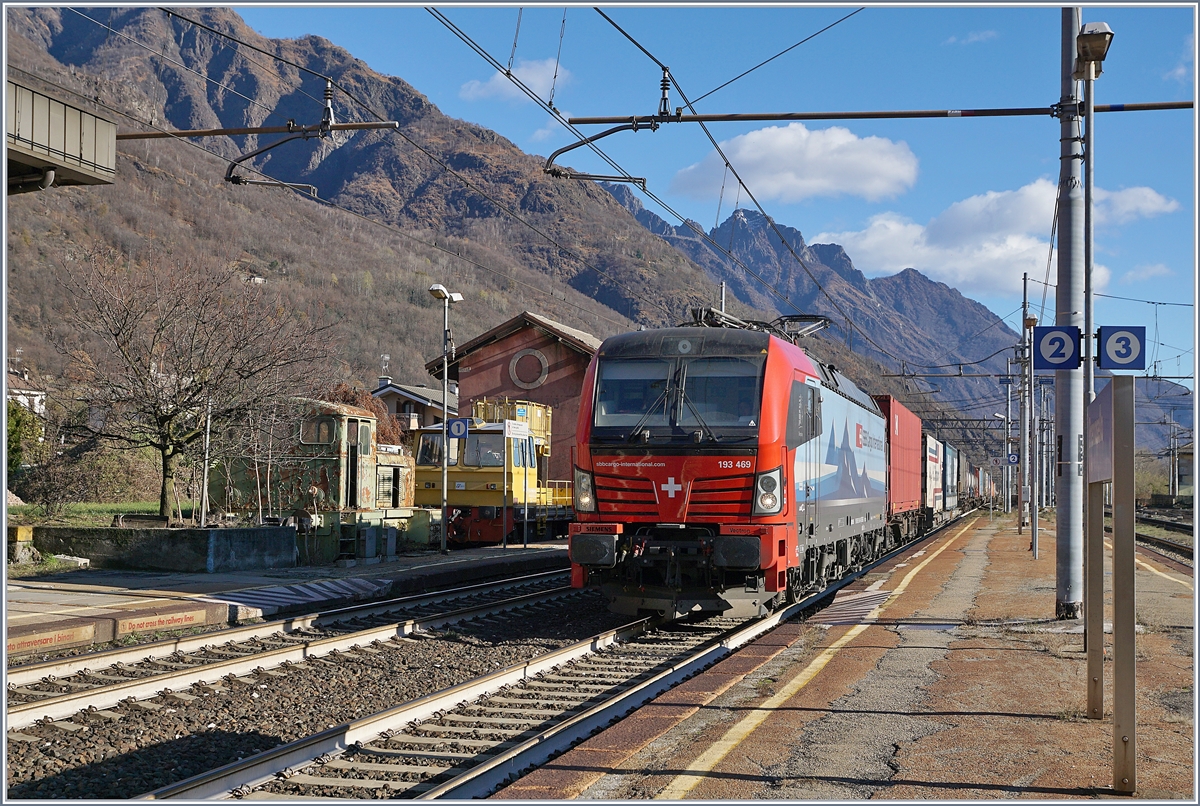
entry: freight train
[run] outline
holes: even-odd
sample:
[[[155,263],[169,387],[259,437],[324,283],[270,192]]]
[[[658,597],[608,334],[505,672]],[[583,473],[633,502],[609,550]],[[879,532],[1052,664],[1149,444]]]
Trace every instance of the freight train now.
[[[978,504],[991,479],[962,459],[956,448],[922,432],[921,420],[893,397],[868,395],[834,367],[811,359],[781,324],[748,323],[711,311],[696,314],[697,326],[632,332],[606,339],[593,358],[585,378],[578,425],[574,485],[575,522],[569,528],[573,586],[601,589],[615,613],[701,618],[721,614],[749,618],[794,601]]]

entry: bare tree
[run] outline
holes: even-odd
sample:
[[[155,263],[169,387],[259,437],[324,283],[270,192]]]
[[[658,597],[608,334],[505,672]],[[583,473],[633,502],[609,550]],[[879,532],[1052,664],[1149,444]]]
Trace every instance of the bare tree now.
[[[329,327],[314,320],[305,312],[291,311],[261,285],[245,283],[237,273],[210,265],[182,265],[158,259],[152,265],[130,264],[115,252],[95,253],[58,276],[67,297],[69,330],[50,334],[56,346],[68,356],[84,400],[93,408],[86,429],[96,436],[130,448],[152,446],[161,455],[160,515],[171,516],[176,461],[186,448],[204,435],[205,408],[210,402],[213,427],[239,421],[279,400],[310,391],[332,350]]]

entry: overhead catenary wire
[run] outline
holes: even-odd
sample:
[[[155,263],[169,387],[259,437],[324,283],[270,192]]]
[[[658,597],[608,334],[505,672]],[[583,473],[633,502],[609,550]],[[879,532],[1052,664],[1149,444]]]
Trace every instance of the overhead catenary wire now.
[[[861,7],[794,44],[709,91],[694,99],[693,103],[697,103],[707,97],[728,86],[787,53],[863,11],[866,7]]]
[[[750,188],[745,183],[704,122],[698,123],[720,158],[729,166],[731,172],[784,246],[834,308],[847,321],[848,329],[857,330],[867,342],[882,354],[897,362],[901,359],[896,356],[877,342],[859,326],[852,321],[849,315],[817,279],[813,272],[784,236],[773,219],[769,216]],[[593,9],[660,67],[669,78],[687,108],[695,115],[696,111],[676,78],[667,67],[599,8]],[[804,313],[785,295],[784,299],[798,312]]]
[[[624,288],[622,284],[610,275],[532,224],[509,206],[492,196],[400,130],[394,129],[395,133],[462,183],[486,199],[507,215],[527,227],[552,244],[564,254],[578,261],[617,288]],[[272,58],[327,81],[341,92],[351,101],[380,121],[387,118],[331,77],[302,66],[245,42],[237,37],[190,19],[168,9],[159,9],[163,12],[195,24],[200,28],[218,36],[247,46]],[[676,315],[668,307],[654,300],[645,300],[668,315]],[[114,30],[113,32],[143,47],[140,43]],[[98,21],[81,14],[84,18],[101,25]],[[633,297],[640,297],[630,291],[626,291]],[[219,83],[212,79],[205,79],[215,83]]]
[[[768,281],[719,244],[709,235],[647,188],[642,188],[648,197],[690,229],[719,253],[725,256],[765,287],[768,293],[789,305],[798,312],[804,313]],[[499,72],[499,62],[441,12],[433,8],[425,9]],[[585,136],[555,109],[551,108],[531,89],[516,76],[507,76],[521,91],[582,140]],[[634,179],[628,172],[594,144],[589,142],[588,147],[628,181]]]

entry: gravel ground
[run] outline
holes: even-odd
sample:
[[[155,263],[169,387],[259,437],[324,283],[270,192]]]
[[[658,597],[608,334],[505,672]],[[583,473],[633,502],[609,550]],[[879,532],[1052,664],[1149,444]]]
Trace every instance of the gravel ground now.
[[[127,704],[111,710],[122,717],[115,721],[101,714],[77,715],[73,721],[86,727],[73,732],[41,724],[20,731],[37,741],[9,741],[7,756],[7,797],[13,798],[130,798],[355,718],[363,717],[506,666],[523,661],[628,621],[607,611],[599,595],[589,594],[535,619],[484,625],[457,625],[428,638],[406,640],[355,660],[326,661],[319,658],[248,686],[227,686],[219,693],[188,691],[199,698],[186,704],[157,697],[161,710],[147,711]]]

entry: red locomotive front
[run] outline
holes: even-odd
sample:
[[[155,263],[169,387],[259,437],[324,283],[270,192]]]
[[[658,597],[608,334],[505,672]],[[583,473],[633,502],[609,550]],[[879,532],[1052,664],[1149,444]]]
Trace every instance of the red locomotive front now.
[[[576,523],[570,529],[574,584],[600,586],[617,612],[686,615],[756,615],[767,611],[789,586],[789,570],[803,564],[797,541],[797,515],[804,502],[794,500],[796,447],[795,435],[801,423],[789,421],[789,410],[802,415],[814,408],[795,404],[796,388],[812,388],[820,379],[818,368],[799,347],[762,332],[713,328],[674,328],[625,334],[605,341],[589,368],[581,401],[575,476]]]

